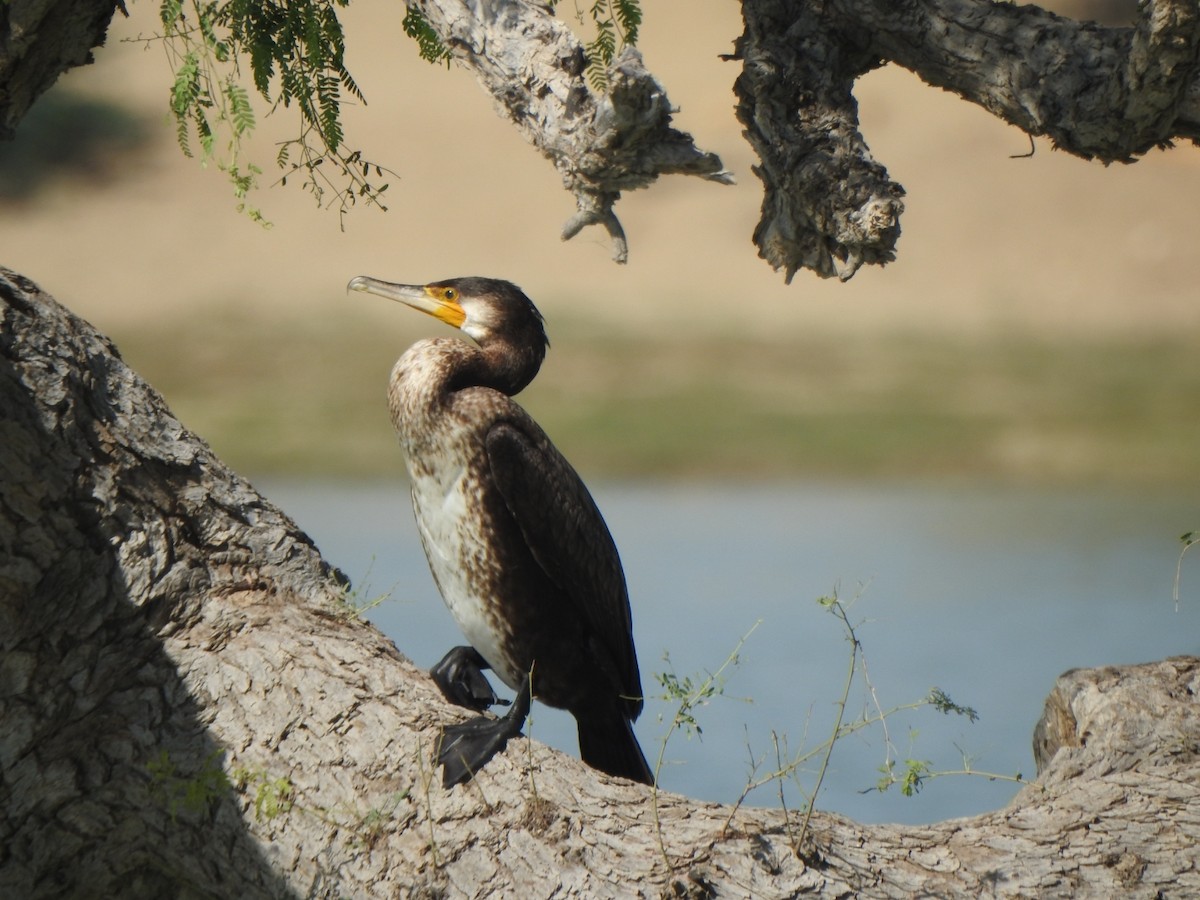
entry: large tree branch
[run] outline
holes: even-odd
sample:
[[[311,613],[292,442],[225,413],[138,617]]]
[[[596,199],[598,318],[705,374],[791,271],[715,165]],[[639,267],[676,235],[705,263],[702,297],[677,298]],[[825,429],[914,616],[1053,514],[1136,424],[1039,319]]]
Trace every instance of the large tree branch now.
[[[745,30],[735,54],[744,64],[736,85],[739,118],[762,163],[755,168],[764,185],[762,215],[753,237],[761,255],[789,279],[801,268],[847,280],[864,264],[884,264],[895,257],[904,191],[870,155],[859,125],[853,87],[858,76],[887,60],[906,66],[934,86],[947,88],[1033,135],[1046,135],[1057,147],[1084,157],[1126,162],[1174,139],[1200,137],[1200,12],[1191,0],[1148,0],[1136,28],[1110,28],[1067,20],[1035,7],[979,0],[743,0]],[[609,230],[617,260],[626,259],[627,243],[613,207],[623,191],[648,186],[662,174],[683,173],[723,182],[731,180],[715,155],[698,150],[690,136],[672,128],[668,96],[631,48],[614,60],[606,92],[588,87],[584,47],[547,7],[524,0],[412,0],[462,65],[472,71],[519,131],[555,164],[579,209],[563,228],[564,239],[593,223]],[[0,6],[0,134],[6,134],[61,70],[88,60],[90,48],[101,41],[114,0],[14,0]]]
[[[739,120],[762,163],[755,168],[764,185],[763,213],[752,237],[762,256],[789,279],[801,268],[848,280],[863,264],[884,264],[894,258],[905,192],[871,156],[859,125],[853,86],[858,76],[889,60],[912,70],[932,85],[951,90],[1033,135],[1046,135],[1060,148],[1083,157],[1126,162],[1173,139],[1200,136],[1200,81],[1197,77],[1200,13],[1190,0],[1150,0],[1135,28],[1110,28],[1065,19],[1036,7],[979,0],[742,0],[745,29],[734,54],[744,65],[736,84]],[[665,94],[632,51],[617,62],[611,92],[600,95],[588,88],[583,73],[586,63],[580,43],[545,8],[522,0],[412,0],[525,136],[555,162],[580,209],[563,232],[568,238],[586,224],[601,223],[611,231],[622,259],[625,241],[612,209],[620,191],[647,185],[660,174],[680,172],[725,179],[717,158],[698,152],[688,137],[672,130]]]
[[[887,60],[910,69],[932,85],[954,91],[1030,134],[1050,136],[1057,147],[1087,158],[1125,162],[1176,137],[1197,137],[1197,58],[1200,45],[1200,13],[1190,0],[1146,2],[1137,28],[1107,28],[1065,19],[1033,6],[969,0],[743,0],[745,31],[738,48],[745,68],[737,83],[739,117],[763,164],[757,170],[764,183],[763,216],[753,236],[762,256],[789,278],[800,268],[847,279],[865,262],[883,264],[894,257],[903,191],[871,157],[858,128],[857,109],[852,93],[854,79]]]
[[[457,62],[471,71],[494,99],[501,114],[510,119],[522,135],[552,161],[576,200],[578,212],[564,225],[563,238],[568,240],[589,224],[604,225],[614,242],[614,259],[623,263],[627,256],[627,241],[613,209],[622,192],[647,186],[664,174],[688,174],[727,184],[731,178],[716,155],[698,150],[690,136],[671,127],[672,110],[664,89],[644,67],[640,53],[627,47],[609,68],[607,91],[593,92],[586,80],[588,61],[580,41],[546,6],[518,0],[410,0],[436,31]]]
[[[753,237],[761,255],[776,269],[783,269],[788,280],[802,267],[827,277],[838,273],[846,281],[865,263],[883,264],[893,259],[904,192],[871,157],[858,127],[857,104],[851,90],[856,78],[879,63],[871,51],[832,27],[822,4],[801,2],[747,2],[742,3],[746,29],[736,48],[744,68],[735,85],[738,117],[761,163],[755,170],[765,186],[762,215]],[[835,260],[845,263],[839,273]]]
[[[201,440],[187,432],[101,336],[17,274],[0,268],[0,722],[0,895],[27,898],[74,896],[169,897],[588,896],[940,896],[1144,897],[1200,894],[1200,759],[1200,659],[1068,673],[1055,686],[1037,734],[1038,778],[1003,811],[921,827],[861,826],[837,816],[742,808],[693,801],[601,775],[569,756],[517,739],[470,784],[443,791],[429,760],[439,725],[462,716],[385,638],[353,616],[342,602],[344,582],[286,516],[220,463]]]
[[[988,0],[924,0],[897,4],[886,0],[836,0],[840,15],[870,35],[870,51],[913,71],[933,86],[949,89],[1030,134],[1050,137],[1058,148],[1086,158],[1126,162],[1174,138],[1197,136],[1197,121],[1187,95],[1196,82],[1200,35],[1200,9],[1191,0],[1158,0],[1144,4],[1137,27],[1108,28],[1063,18],[1038,7],[995,3]]]

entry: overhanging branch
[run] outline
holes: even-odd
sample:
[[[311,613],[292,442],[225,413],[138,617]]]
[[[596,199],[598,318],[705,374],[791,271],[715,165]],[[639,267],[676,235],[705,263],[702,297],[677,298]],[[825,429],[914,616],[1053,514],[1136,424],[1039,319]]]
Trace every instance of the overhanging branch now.
[[[783,0],[753,2],[743,2],[745,30],[736,50],[744,68],[735,85],[738,118],[762,163],[755,170],[765,185],[762,216],[753,236],[761,256],[790,281],[797,269],[807,268],[822,276],[848,279],[865,263],[883,264],[894,258],[904,191],[871,156],[858,129],[857,103],[851,91],[856,78],[877,65],[877,59],[830,25],[821,4]]]
[[[763,215],[753,237],[761,255],[790,279],[799,267],[848,280],[863,263],[883,264],[894,258],[903,191],[871,157],[858,127],[853,81],[873,67],[889,60],[913,71],[929,84],[951,90],[1032,135],[1048,135],[1057,147],[1083,157],[1126,162],[1177,137],[1198,136],[1196,75],[1200,32],[1200,10],[1187,0],[1147,2],[1136,28],[1110,28],[1065,19],[1036,7],[971,0],[743,0],[745,32],[738,46],[744,69],[737,83],[739,118],[763,164],[756,170],[764,182]]]
[[[837,20],[853,24],[869,39],[871,51],[914,72],[930,85],[950,90],[1032,135],[1048,136],[1057,148],[1085,158],[1097,158],[1105,162],[1126,162],[1177,137],[1196,137],[1198,124],[1189,91],[1195,84],[1200,38],[1200,10],[1188,0],[1153,0],[1144,4],[1136,27],[1108,27],[1063,18],[1038,7],[996,3],[985,0],[836,0]]]
[[[1031,134],[1049,137],[1058,148],[1086,158],[1126,162],[1175,138],[1200,138],[1200,87],[1196,80],[1200,40],[1200,12],[1190,0],[1149,0],[1136,27],[1110,28],[1063,18],[1036,7],[979,0],[742,0],[745,30],[734,56],[744,64],[736,85],[739,119],[762,164],[755,168],[764,185],[762,215],[753,237],[761,256],[789,279],[801,268],[847,280],[864,264],[884,265],[895,257],[904,191],[871,156],[859,126],[853,83],[866,72],[889,60],[913,71],[931,85],[950,90]],[[613,208],[622,191],[647,186],[661,174],[682,173],[728,182],[718,157],[698,150],[690,137],[673,129],[666,93],[631,49],[614,61],[608,93],[591,91],[583,74],[588,64],[581,44],[548,8],[521,0],[412,0],[463,66],[470,68],[522,134],[554,162],[579,207],[562,232],[567,239],[589,224],[601,224],[611,235],[617,260],[625,259],[625,236]]]
[[[640,53],[628,47],[620,53],[608,72],[608,91],[599,94],[588,86],[585,74],[588,62],[580,41],[544,6],[517,0],[409,0],[441,38],[457,62],[472,72],[494,99],[502,115],[511,120],[521,134],[553,162],[563,178],[564,186],[575,195],[578,212],[564,227],[563,238],[568,240],[588,224],[603,224],[614,241],[614,259],[624,263],[628,251],[614,207],[622,192],[647,186],[664,174],[688,174],[723,183],[732,181],[718,156],[698,150],[690,136],[671,127],[672,112],[665,90],[645,68]]]

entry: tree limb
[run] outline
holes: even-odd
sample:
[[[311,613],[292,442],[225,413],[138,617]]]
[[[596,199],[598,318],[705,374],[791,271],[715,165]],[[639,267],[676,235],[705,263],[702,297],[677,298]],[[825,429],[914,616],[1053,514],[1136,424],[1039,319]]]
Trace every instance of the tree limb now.
[[[575,196],[578,213],[566,223],[561,237],[568,240],[589,224],[603,224],[614,242],[614,259],[623,263],[627,257],[626,238],[613,209],[622,191],[644,188],[665,174],[688,174],[725,184],[732,181],[717,155],[700,151],[690,136],[671,127],[672,111],[665,90],[644,67],[640,53],[625,47],[610,67],[606,92],[593,92],[586,80],[587,59],[581,43],[547,6],[517,0],[409,0],[438,34],[458,64],[470,70],[492,96],[500,112],[557,167],[566,188]]]
[[[745,29],[734,54],[744,65],[735,87],[739,119],[761,162],[755,169],[764,186],[763,214],[752,236],[761,256],[790,280],[800,268],[848,281],[863,264],[883,265],[895,258],[904,191],[871,156],[859,128],[854,80],[887,60],[911,69],[930,84],[952,90],[1032,135],[1048,135],[1058,147],[1084,157],[1125,162],[1176,137],[1200,136],[1200,83],[1196,79],[1200,14],[1189,0],[1147,2],[1137,28],[1108,28],[1072,21],[1034,7],[979,0],[742,0]],[[586,63],[580,43],[546,9],[517,0],[470,4],[461,0],[413,0],[463,65],[471,69],[526,138],[554,162],[580,209],[563,230],[566,239],[590,223],[608,228],[618,260],[625,260],[626,240],[612,209],[622,190],[648,185],[659,174],[678,171],[726,180],[717,158],[697,151],[689,138],[671,129],[666,95],[632,50],[618,59],[610,92],[597,96],[582,77]]]
[[[742,0],[745,28],[734,55],[744,66],[735,86],[738,116],[761,162],[755,169],[764,186],[762,216],[752,236],[761,256],[790,280],[800,268],[847,280],[864,264],[884,265],[895,257],[904,191],[871,156],[859,126],[853,87],[857,77],[889,60],[910,69],[930,84],[951,90],[1031,134],[1048,136],[1058,148],[1086,158],[1126,162],[1173,139],[1200,137],[1200,13],[1190,0],[1154,0],[1145,4],[1137,27],[1111,28],[1062,18],[1037,7],[978,0]],[[675,171],[726,180],[716,157],[698,152],[688,137],[671,129],[666,95],[630,50],[616,63],[611,91],[597,96],[582,77],[586,63],[580,43],[544,8],[518,0],[471,3],[460,0],[413,0],[463,65],[471,69],[520,131],[557,165],[580,210],[563,231],[568,238],[589,223],[607,227],[622,260],[626,241],[612,208],[622,190],[648,185],[659,174]]]
[[[1197,58],[1200,45],[1200,11],[1188,0],[1146,2],[1137,28],[1107,28],[1062,18],[1037,7],[967,0],[743,0],[745,31],[737,51],[745,68],[737,84],[739,117],[763,164],[757,170],[764,183],[763,215],[753,237],[761,255],[789,279],[799,267],[847,279],[864,263],[884,264],[894,257],[903,191],[872,158],[858,129],[857,108],[851,92],[855,78],[886,60],[916,72],[928,84],[949,89],[1031,134],[1049,136],[1057,147],[1083,157],[1126,162],[1177,137],[1197,138]]]
[[[1072,21],[1034,7],[979,0],[743,0],[745,28],[734,55],[744,63],[736,84],[739,117],[761,162],[755,170],[764,183],[762,216],[752,236],[761,256],[790,280],[800,268],[848,280],[864,264],[883,265],[895,257],[904,191],[871,156],[859,126],[853,87],[857,77],[888,60],[910,69],[932,85],[953,91],[1031,134],[1049,137],[1056,147],[1086,158],[1126,162],[1175,138],[1200,139],[1200,13],[1192,0],[1147,0],[1136,27],[1114,28]],[[672,128],[668,96],[631,47],[614,59],[603,93],[588,87],[585,48],[548,8],[525,0],[411,0],[461,65],[473,72],[502,112],[558,169],[578,208],[562,229],[564,239],[595,223],[608,230],[617,260],[627,258],[627,239],[613,208],[623,191],[648,186],[662,174],[683,173],[727,183],[732,179],[715,155],[698,150],[690,136]],[[32,101],[63,69],[89,60],[117,4],[110,0],[12,0],[0,7],[0,136],[10,131]]]
[[[1035,6],[994,3],[987,0],[911,0],[902,4],[877,0],[836,0],[840,15],[870,35],[871,51],[914,72],[931,85],[951,90],[1028,133],[1050,137],[1057,148],[1084,157],[1124,163],[1177,137],[1196,137],[1198,132],[1187,100],[1196,82],[1200,35],[1200,10],[1190,0],[1158,0],[1144,4],[1137,27],[1108,27],[1066,19]]]
[[[745,29],[735,51],[744,68],[735,85],[738,117],[761,163],[755,170],[764,185],[762,216],[752,236],[761,256],[790,281],[796,271],[805,267],[826,278],[836,274],[846,281],[865,263],[883,264],[894,258],[904,189],[889,180],[886,170],[872,159],[858,127],[857,104],[851,91],[856,78],[878,64],[875,56],[832,27],[821,4],[800,2],[746,2],[742,3]],[[845,263],[839,272],[834,260]]]

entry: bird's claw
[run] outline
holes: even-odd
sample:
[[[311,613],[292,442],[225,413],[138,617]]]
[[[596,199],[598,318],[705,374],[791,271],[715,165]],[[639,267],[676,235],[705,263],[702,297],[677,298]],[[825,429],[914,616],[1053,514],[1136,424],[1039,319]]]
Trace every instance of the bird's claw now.
[[[457,646],[450,651],[430,669],[430,674],[447,700],[457,705],[481,712],[497,704],[507,705],[508,701],[499,700],[482,671],[490,666],[474,648],[467,646]]]

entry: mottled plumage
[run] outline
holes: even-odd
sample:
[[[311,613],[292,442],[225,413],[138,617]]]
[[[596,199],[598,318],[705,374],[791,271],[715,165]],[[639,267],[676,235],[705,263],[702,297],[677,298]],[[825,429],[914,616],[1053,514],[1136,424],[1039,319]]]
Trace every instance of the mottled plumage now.
[[[408,464],[414,509],[424,549],[439,590],[471,646],[510,688],[519,689],[531,678],[534,698],[572,712],[578,723],[582,759],[599,769],[645,782],[653,780],[629,725],[642,710],[641,685],[632,637],[629,601],[618,553],[603,519],[581,479],[528,414],[510,397],[530,382],[540,367],[547,345],[540,314],[520,290],[508,282],[478,278],[456,279],[425,286],[404,286],[357,277],[349,286],[397,299],[459,327],[477,346],[450,337],[421,340],[404,353],[393,369],[388,395],[392,419]],[[447,695],[481,709],[489,701],[451,676]],[[483,764],[498,746],[464,760],[464,773]],[[475,724],[463,740],[468,745],[489,726]],[[452,651],[435,672],[454,657],[454,667],[473,665]]]

